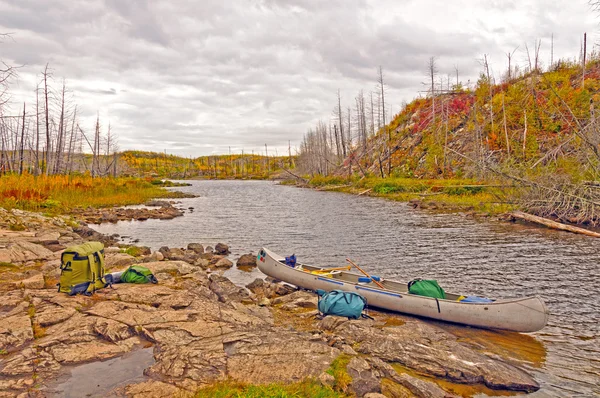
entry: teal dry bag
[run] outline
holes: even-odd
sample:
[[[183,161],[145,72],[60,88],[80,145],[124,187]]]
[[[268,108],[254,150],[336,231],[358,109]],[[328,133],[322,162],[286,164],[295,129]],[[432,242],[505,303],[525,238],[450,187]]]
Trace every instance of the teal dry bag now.
[[[367,303],[367,299],[357,293],[334,290],[327,293],[319,289],[317,293],[321,296],[318,303],[318,310],[324,315],[335,315],[349,318],[350,319],[359,319]]]

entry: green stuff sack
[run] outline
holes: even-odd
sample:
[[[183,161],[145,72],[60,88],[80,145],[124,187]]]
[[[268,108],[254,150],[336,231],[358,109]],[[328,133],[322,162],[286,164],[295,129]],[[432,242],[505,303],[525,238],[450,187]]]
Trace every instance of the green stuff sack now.
[[[428,280],[416,279],[408,283],[408,290],[410,294],[412,294],[429,297],[440,299],[445,299],[446,297],[444,290],[440,287],[436,280]]]
[[[138,284],[153,283],[155,284],[159,282],[156,278],[148,268],[138,265],[133,265],[126,270],[121,276],[121,283],[134,283]]]
[[[61,257],[61,274],[58,286],[59,291],[70,295],[81,294],[91,295],[95,290],[104,288],[106,284],[104,277],[105,273],[104,250],[104,245],[99,242],[88,242],[83,244],[66,248]]]

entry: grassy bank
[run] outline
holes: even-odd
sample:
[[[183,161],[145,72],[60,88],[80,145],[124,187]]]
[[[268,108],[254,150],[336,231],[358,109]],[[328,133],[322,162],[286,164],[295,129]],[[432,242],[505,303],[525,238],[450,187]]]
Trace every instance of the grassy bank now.
[[[427,179],[405,178],[384,178],[374,177],[362,178],[354,177],[349,179],[337,176],[316,176],[308,181],[308,186],[316,189],[327,190],[380,197],[397,201],[420,201],[424,207],[428,206],[455,211],[477,211],[492,214],[499,214],[513,209],[513,205],[507,203],[507,198],[514,188],[493,182],[484,182],[471,179]],[[295,181],[289,180],[283,183],[295,185]]]
[[[92,207],[97,208],[138,204],[154,198],[178,197],[179,193],[168,191],[161,187],[160,181],[155,181],[148,179],[126,178],[93,178],[89,176],[76,176],[54,175],[49,176],[17,175],[5,175],[0,177],[0,207],[7,209],[19,209],[33,211],[41,211],[52,214],[66,213],[77,207],[82,208]]]
[[[291,384],[274,383],[263,385],[251,385],[230,381],[222,382],[199,390],[195,395],[196,398],[340,398],[349,396],[345,394],[324,386],[315,380],[306,380],[304,381]]]
[[[223,381],[199,390],[195,395],[196,398],[340,398],[349,396],[346,392],[353,379],[348,375],[346,368],[351,358],[343,353],[333,361],[326,373],[333,377],[333,386],[331,387],[324,385],[317,380],[311,378],[298,382],[289,384],[277,383],[273,383],[261,385],[251,385],[230,380]]]

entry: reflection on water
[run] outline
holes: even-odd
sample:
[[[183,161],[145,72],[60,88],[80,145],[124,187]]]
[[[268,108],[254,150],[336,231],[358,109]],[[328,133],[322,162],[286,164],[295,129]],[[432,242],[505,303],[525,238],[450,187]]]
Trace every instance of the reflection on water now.
[[[265,246],[281,254],[296,254],[301,262],[330,266],[345,266],[345,258],[350,257],[373,273],[404,281],[417,277],[434,278],[448,291],[494,297],[518,297],[538,294],[544,298],[552,314],[548,326],[540,332],[527,336],[491,332],[454,326],[452,330],[459,338],[496,354],[522,361],[542,384],[539,396],[591,395],[600,394],[599,306],[600,302],[600,240],[583,236],[502,222],[473,220],[460,215],[434,214],[410,208],[404,204],[380,199],[286,187],[260,181],[194,181],[192,186],[177,189],[202,196],[183,200],[182,208],[194,207],[194,211],[176,219],[165,221],[124,222],[97,227],[102,232],[129,235],[156,249],[162,246],[181,247],[192,241],[212,245],[222,241],[231,245],[232,259]],[[246,283],[262,275],[256,269],[249,273],[232,269],[225,274],[237,283]]]
[[[153,351],[153,347],[135,350],[122,356],[104,361],[87,363],[73,367],[68,378],[46,393],[46,396],[51,396],[67,398],[92,397],[105,397],[114,396],[114,389],[145,380],[144,369],[151,366],[154,362]]]

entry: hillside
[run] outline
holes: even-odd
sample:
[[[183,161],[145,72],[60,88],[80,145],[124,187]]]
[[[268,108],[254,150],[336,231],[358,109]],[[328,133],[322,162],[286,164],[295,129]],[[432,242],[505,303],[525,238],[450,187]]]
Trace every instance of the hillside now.
[[[371,178],[470,179],[467,183],[511,185],[510,192],[494,193],[495,201],[514,204],[535,214],[553,217],[567,221],[599,224],[598,185],[594,182],[600,178],[600,136],[595,108],[600,98],[600,61],[594,56],[586,65],[584,76],[581,64],[561,61],[545,72],[538,69],[506,79],[498,85],[483,72],[473,88],[465,88],[460,83],[412,101],[384,127],[375,130],[371,112],[371,134],[368,130],[369,120],[360,106],[362,91],[357,98],[357,109],[351,112],[358,117],[345,123],[347,148],[340,148],[337,124],[328,130],[323,122],[305,136],[298,162],[298,169],[312,176],[327,176]]]
[[[432,98],[414,99],[387,127],[391,133],[391,165],[394,173],[403,176],[433,177],[437,176],[452,177],[472,174],[473,160],[495,166],[509,166],[514,171],[520,168],[531,169],[539,166],[556,168],[573,176],[591,178],[595,173],[590,162],[580,162],[581,148],[598,146],[598,135],[594,114],[594,105],[600,97],[598,93],[600,86],[600,65],[596,62],[588,63],[584,85],[581,68],[575,65],[560,64],[551,71],[544,73],[532,72],[518,79],[498,85],[491,85],[484,76],[478,82],[474,90],[457,90]],[[372,153],[382,152],[377,146],[386,131],[382,131],[370,140]],[[367,156],[364,160],[367,165],[374,161]],[[360,158],[360,151],[352,154]],[[435,116],[433,112],[433,101],[436,107]]]

